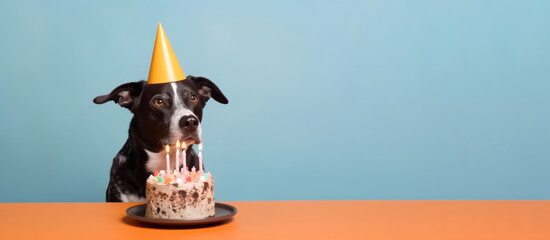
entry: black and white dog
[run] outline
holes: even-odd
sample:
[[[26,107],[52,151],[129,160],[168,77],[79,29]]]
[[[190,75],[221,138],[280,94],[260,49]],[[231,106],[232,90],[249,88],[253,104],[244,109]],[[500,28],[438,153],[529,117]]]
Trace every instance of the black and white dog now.
[[[187,147],[186,156],[186,163],[190,170],[193,166],[199,170],[198,156],[190,146],[201,143],[201,131],[202,111],[206,103],[211,97],[218,102],[227,104],[228,100],[217,86],[207,78],[201,77],[188,76],[185,80],[172,83],[156,84],[148,84],[144,81],[132,82],[118,86],[108,94],[96,97],[93,101],[97,104],[102,104],[112,100],[121,106],[129,109],[134,115],[130,123],[128,139],[122,148],[114,158],[110,174],[110,181],[106,193],[106,201],[111,202],[117,202],[144,201],[145,195],[145,185],[147,177],[155,170],[165,169],[165,158],[164,145],[174,145],[176,141],[185,142]],[[175,163],[171,160],[171,169],[175,169]]]

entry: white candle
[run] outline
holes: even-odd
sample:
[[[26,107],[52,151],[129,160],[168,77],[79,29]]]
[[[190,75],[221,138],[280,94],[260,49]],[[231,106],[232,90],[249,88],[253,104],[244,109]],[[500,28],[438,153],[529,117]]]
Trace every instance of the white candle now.
[[[202,154],[202,151],[203,145],[204,144],[200,143],[198,148],[199,150],[199,155],[198,153],[199,161],[199,172],[201,172],[202,174],[203,170]]]
[[[169,149],[169,145],[166,145],[166,170],[168,175],[170,172],[170,160]]]
[[[176,159],[175,172],[179,171],[179,158],[180,150],[180,146],[179,139],[176,143]]]
[[[188,172],[186,162],[186,145],[184,141],[182,144],[182,150],[181,148],[182,154],[183,170],[184,173]]]

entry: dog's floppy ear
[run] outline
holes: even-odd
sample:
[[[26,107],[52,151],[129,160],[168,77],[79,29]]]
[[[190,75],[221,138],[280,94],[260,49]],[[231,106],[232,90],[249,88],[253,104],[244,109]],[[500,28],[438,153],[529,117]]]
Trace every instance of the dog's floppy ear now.
[[[145,84],[144,80],[141,81],[125,83],[117,87],[108,94],[104,95],[98,96],[92,101],[97,104],[102,104],[112,100],[113,101],[121,106],[126,108],[131,109],[137,101],[142,91]]]
[[[193,81],[198,88],[199,94],[201,94],[205,98],[207,102],[210,97],[211,97],[218,102],[223,104],[227,104],[228,100],[221,91],[213,82],[208,79],[204,77],[200,77],[188,76],[187,78]]]

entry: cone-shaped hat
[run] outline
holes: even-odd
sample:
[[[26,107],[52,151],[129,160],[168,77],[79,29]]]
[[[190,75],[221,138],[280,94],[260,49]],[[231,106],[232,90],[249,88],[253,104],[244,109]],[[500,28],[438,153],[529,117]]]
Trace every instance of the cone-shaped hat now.
[[[148,80],[148,84],[153,84],[168,83],[183,80],[186,78],[176,57],[174,53],[167,37],[159,21],[158,28],[152,58]]]

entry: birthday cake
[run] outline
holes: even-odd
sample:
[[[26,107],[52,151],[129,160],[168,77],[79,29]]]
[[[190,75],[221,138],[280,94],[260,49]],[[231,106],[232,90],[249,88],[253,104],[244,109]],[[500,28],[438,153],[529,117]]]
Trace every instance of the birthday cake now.
[[[215,212],[214,187],[214,181],[211,174],[198,172],[193,167],[192,171],[175,172],[167,173],[163,170],[159,172],[155,171],[155,173],[148,178],[146,182],[146,217],[150,218],[165,219],[181,219],[188,220],[205,218],[214,216]]]

